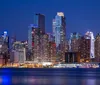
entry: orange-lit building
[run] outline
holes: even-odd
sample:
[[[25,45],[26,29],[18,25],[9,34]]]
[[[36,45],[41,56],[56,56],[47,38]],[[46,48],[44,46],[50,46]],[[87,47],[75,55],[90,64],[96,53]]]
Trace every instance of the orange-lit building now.
[[[51,41],[49,43],[49,57],[47,57],[51,60],[49,61],[55,62],[56,60],[56,43]]]
[[[100,34],[98,34],[95,39],[95,60],[96,62],[100,62]]]
[[[90,62],[90,39],[86,39],[84,36],[81,38],[80,47],[80,51],[81,55],[80,62]]]

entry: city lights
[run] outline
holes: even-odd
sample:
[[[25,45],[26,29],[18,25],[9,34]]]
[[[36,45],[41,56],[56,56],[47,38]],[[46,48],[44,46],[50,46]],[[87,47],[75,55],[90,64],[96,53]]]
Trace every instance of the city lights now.
[[[28,28],[28,40],[22,41],[17,41],[15,36],[11,37],[11,41],[10,40],[9,41],[9,36],[7,32],[8,31],[4,31],[4,34],[0,36],[0,67],[11,67],[28,68],[41,68],[45,67],[54,68],[61,68],[59,67],[68,68],[78,68],[76,67],[85,68],[83,67],[88,68],[92,67],[95,68],[99,67],[98,64],[100,61],[100,34],[97,35],[96,38],[94,37],[93,32],[88,31],[84,34],[86,35],[82,35],[77,32],[71,33],[70,38],[68,39],[66,39],[66,20],[63,12],[57,12],[57,14],[53,20],[52,22],[52,26],[53,32],[51,33],[46,33],[45,30],[45,15],[41,14],[35,14],[34,17],[34,23],[29,25]],[[10,41],[11,43],[11,46],[9,46],[10,44]]]

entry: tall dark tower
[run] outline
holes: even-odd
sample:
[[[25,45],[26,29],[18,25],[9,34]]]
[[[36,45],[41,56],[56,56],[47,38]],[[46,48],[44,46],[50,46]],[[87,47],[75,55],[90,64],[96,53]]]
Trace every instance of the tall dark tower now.
[[[44,15],[39,13],[40,14],[35,14],[34,19],[34,25],[35,25],[39,28],[40,28],[43,33],[45,33],[45,16]]]

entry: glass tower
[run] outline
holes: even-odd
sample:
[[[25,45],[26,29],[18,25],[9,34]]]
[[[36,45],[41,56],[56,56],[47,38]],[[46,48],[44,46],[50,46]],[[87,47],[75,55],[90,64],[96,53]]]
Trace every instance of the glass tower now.
[[[59,48],[59,46],[65,42],[66,38],[66,24],[64,14],[62,12],[58,12],[56,16],[55,15],[55,19],[53,19],[53,34],[55,38],[56,47]]]
[[[45,33],[45,16],[42,14],[35,14],[34,19],[34,25],[38,27],[36,28],[40,28],[43,33]]]
[[[95,41],[94,37],[93,32],[87,31],[85,35],[88,36],[85,38],[90,39],[90,58],[95,58],[94,47],[94,41]]]

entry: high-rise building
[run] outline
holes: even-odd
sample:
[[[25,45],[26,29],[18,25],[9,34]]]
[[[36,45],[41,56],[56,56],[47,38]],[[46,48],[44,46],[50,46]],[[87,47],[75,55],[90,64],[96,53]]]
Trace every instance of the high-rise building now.
[[[53,19],[52,23],[53,21],[52,26],[53,30],[52,28],[54,39],[56,35],[56,30],[55,32],[56,27],[56,23],[55,19]]]
[[[28,51],[27,55],[28,53],[27,60],[31,60],[30,61],[32,60],[33,62],[34,58],[34,45],[35,47],[34,41],[34,37],[36,36],[33,36],[37,34],[36,33],[35,28],[37,30],[41,30],[39,29],[34,25],[32,24],[27,28],[29,28],[28,33],[28,49],[27,53]]]
[[[32,45],[33,59],[32,60],[36,62],[39,62],[41,59],[40,53],[41,49],[41,45],[40,40],[41,40],[42,32],[40,29],[34,28],[32,30]]]
[[[56,62],[56,43],[52,41],[49,41],[49,57],[50,61],[55,62]]]
[[[95,39],[95,58],[96,62],[100,62],[100,35],[99,32]]]
[[[39,13],[40,14],[35,14],[34,19],[34,25],[40,29],[41,29],[42,32],[45,33],[45,16],[44,15]]]
[[[55,42],[55,38],[54,38],[53,34],[49,33],[47,33],[49,37],[49,41],[51,41]]]
[[[5,65],[8,61],[9,57],[9,38],[7,32],[8,31],[4,31],[4,33],[1,37],[0,35],[0,54],[3,58],[4,63]]]
[[[34,25],[32,24],[27,28],[29,28],[28,33],[28,49],[31,50],[32,50],[32,41],[33,43],[32,38],[32,34],[33,34],[32,30],[34,27]]]
[[[66,40],[65,47],[65,52],[69,52],[69,44],[68,40]]]
[[[81,56],[80,54],[81,58],[80,56],[80,62],[90,62],[90,51],[91,47],[90,49],[91,46],[90,41],[91,43],[90,39],[86,38],[83,36],[81,38],[80,46],[80,50]]]
[[[80,52],[80,39],[81,37],[79,33],[73,32],[75,33],[71,33],[70,39],[71,43],[70,44],[71,48],[70,51],[73,52]]]
[[[61,44],[64,44],[66,39],[66,23],[64,15],[64,13],[60,12],[59,11],[55,17],[55,19],[53,19],[53,34],[55,38],[56,47],[59,49],[61,48],[59,48]]]
[[[55,19],[53,19],[53,35],[55,39],[56,47],[58,59],[57,57],[58,62],[59,61],[63,61],[64,59],[65,54],[65,50],[66,36],[66,20],[64,14],[65,13],[60,12],[59,11],[55,17]]]
[[[85,35],[86,40],[87,39],[90,39],[90,59],[91,59],[95,58],[95,54],[94,51],[95,53],[94,49],[95,51],[94,46],[95,48],[94,43],[95,39],[94,38],[93,32],[87,31]]]
[[[3,52],[4,42],[3,43],[3,38],[4,37],[0,36],[0,65],[4,65],[6,63],[5,60],[5,55],[4,57],[5,52]],[[6,46],[6,48],[7,48],[7,47]]]
[[[65,63],[80,63],[80,53],[78,52],[66,52],[65,55]]]
[[[16,41],[15,43],[14,41],[12,52],[13,55],[10,57],[11,62],[14,63],[25,63],[26,59],[26,51],[25,44],[24,43],[20,41]]]
[[[50,51],[49,46],[49,41],[53,41],[54,43],[54,37],[50,34],[43,33],[42,30],[33,25],[32,24],[29,31],[28,42],[28,48],[31,49],[31,54],[32,52],[31,56],[32,55],[31,57],[33,58],[29,59],[33,61],[34,62],[38,62],[36,63],[41,62],[47,62],[51,61],[51,57],[50,59],[49,55],[50,57],[49,52],[50,54],[49,49]],[[27,60],[29,60],[28,58]]]
[[[49,49],[50,51],[49,46],[49,35],[47,34],[43,34],[43,36],[41,40],[43,41],[41,42],[42,50],[41,48],[42,56],[41,58],[43,59],[41,59],[43,63],[44,62],[50,62],[51,60],[49,56]]]

